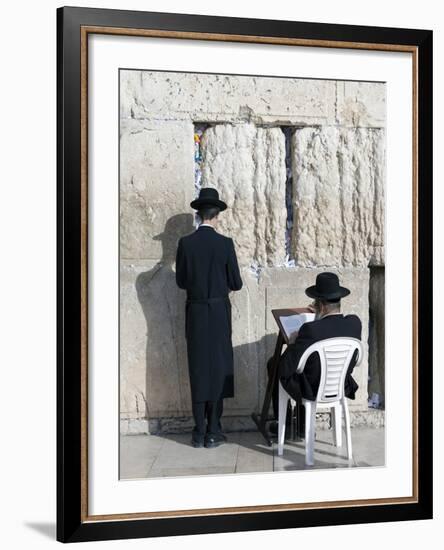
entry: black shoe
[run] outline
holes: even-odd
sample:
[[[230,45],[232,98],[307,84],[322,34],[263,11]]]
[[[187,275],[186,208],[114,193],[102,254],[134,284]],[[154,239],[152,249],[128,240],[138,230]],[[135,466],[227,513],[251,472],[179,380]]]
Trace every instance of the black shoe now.
[[[220,446],[222,444],[227,441],[227,440],[226,436],[222,433],[218,433],[220,434],[208,434],[205,436],[205,440],[204,445],[206,448],[211,448]]]
[[[271,434],[276,435],[278,434],[278,422],[276,421],[272,421],[269,425],[268,430]],[[287,437],[291,430],[291,424],[286,424],[286,436],[287,434]]]
[[[196,426],[192,429],[191,445],[194,447],[199,448],[204,446],[205,431],[199,431]]]

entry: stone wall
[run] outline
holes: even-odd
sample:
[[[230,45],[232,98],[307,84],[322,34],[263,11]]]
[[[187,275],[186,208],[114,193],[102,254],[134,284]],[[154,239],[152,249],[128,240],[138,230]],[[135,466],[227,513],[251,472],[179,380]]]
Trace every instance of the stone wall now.
[[[371,128],[308,127],[296,130],[293,139],[293,156],[294,176],[293,207],[295,215],[292,238],[292,253],[299,266],[353,266],[365,268],[370,265],[384,265],[384,130]]]
[[[215,186],[229,207],[221,216],[219,231],[234,238],[244,284],[242,291],[230,295],[233,306],[233,341],[235,361],[235,398],[225,400],[223,423],[225,429],[254,429],[250,414],[260,410],[266,387],[266,362],[275,347],[276,327],[270,312],[272,308],[304,305],[309,301],[303,290],[314,282],[317,273],[326,269],[336,272],[352,293],[343,302],[343,311],[357,313],[363,322],[363,342],[367,344],[369,317],[369,266],[384,266],[385,92],[384,84],[279,78],[193,74],[121,70],[120,173],[120,374],[121,378],[120,399],[121,428],[123,433],[188,430],[192,428],[190,393],[184,333],[184,292],[175,286],[174,259],[178,237],[193,230],[193,212],[188,205],[195,195],[194,128],[201,123],[208,125],[201,139],[202,186]],[[366,345],[365,359],[354,375],[360,387],[356,400],[349,402],[355,418],[361,423],[367,409],[368,350]],[[293,219],[288,247],[286,240],[289,218]],[[282,131],[282,126],[290,127],[290,133]]]
[[[217,230],[232,237],[235,243],[238,260],[241,265],[281,265],[285,260],[285,228],[287,213],[285,200],[286,186],[285,143],[284,135],[280,128],[262,128],[250,123],[240,125],[220,124],[208,129],[204,134],[201,144],[203,155],[202,186],[216,186],[228,207],[221,219]]]

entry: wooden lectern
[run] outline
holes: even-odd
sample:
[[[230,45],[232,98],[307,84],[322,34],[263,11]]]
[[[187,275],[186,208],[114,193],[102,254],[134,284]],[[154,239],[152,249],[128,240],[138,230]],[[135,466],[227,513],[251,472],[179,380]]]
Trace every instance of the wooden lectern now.
[[[268,379],[267,387],[261,413],[252,413],[252,418],[265,439],[268,445],[272,446],[271,438],[269,433],[266,429],[266,422],[273,419],[268,416],[274,385],[278,383],[278,368],[279,360],[282,350],[284,344],[289,345],[288,337],[282,325],[280,318],[301,313],[313,313],[313,311],[307,308],[291,308],[289,309],[274,309],[271,311],[276,322],[279,328],[273,359],[271,373]],[[299,408],[296,413],[296,417],[298,424],[301,417]],[[294,426],[293,431],[294,434]]]

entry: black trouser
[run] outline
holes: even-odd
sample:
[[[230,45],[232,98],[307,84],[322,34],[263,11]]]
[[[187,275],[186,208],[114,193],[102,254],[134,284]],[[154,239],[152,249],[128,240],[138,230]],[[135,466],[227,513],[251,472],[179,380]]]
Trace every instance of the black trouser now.
[[[279,377],[277,372],[276,376],[275,381],[272,392],[272,396],[273,414],[276,421],[278,420],[279,400]],[[305,425],[305,408],[302,404],[300,399],[296,401],[296,414],[299,414],[299,418],[298,422],[299,426],[299,431],[303,433]],[[287,405],[286,423],[288,427],[291,423],[291,406],[289,401]],[[267,367],[268,377],[270,377],[272,369],[274,357],[271,357],[267,363]]]
[[[206,433],[211,434],[219,434],[222,430],[220,420],[223,410],[223,399],[215,401],[192,402],[192,409],[195,422],[195,426],[192,432],[198,437],[203,437]],[[207,424],[205,421],[207,418]]]

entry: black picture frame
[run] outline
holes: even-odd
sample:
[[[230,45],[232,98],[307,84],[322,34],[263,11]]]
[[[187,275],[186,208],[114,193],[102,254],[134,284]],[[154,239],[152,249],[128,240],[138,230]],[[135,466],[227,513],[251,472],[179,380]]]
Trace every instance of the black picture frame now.
[[[57,541],[68,542],[291,528],[300,527],[427,519],[432,518],[432,320],[433,316],[432,285],[432,30],[425,30],[255,19],[69,7],[62,7],[57,12],[57,259]],[[417,217],[416,236],[416,326],[418,367],[415,403],[417,409],[415,457],[417,461],[416,479],[417,489],[414,501],[394,502],[384,501],[343,506],[241,513],[207,514],[178,517],[123,518],[117,520],[89,518],[84,500],[87,474],[84,469],[86,433],[84,415],[86,397],[81,375],[86,352],[87,338],[82,322],[85,305],[85,279],[87,264],[82,258],[82,240],[86,232],[84,213],[82,209],[82,181],[86,168],[82,138],[86,130],[82,109],[82,28],[100,28],[131,29],[183,33],[206,33],[212,35],[265,38],[298,40],[302,43],[349,47],[359,44],[377,49],[404,46],[416,56],[416,140],[414,146],[417,186],[416,209]]]

